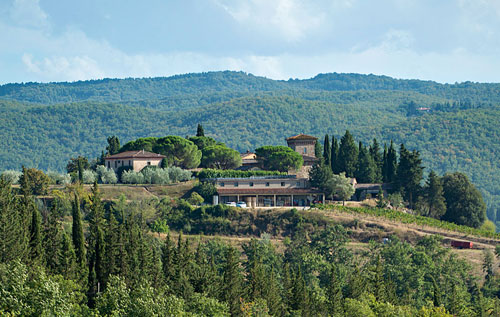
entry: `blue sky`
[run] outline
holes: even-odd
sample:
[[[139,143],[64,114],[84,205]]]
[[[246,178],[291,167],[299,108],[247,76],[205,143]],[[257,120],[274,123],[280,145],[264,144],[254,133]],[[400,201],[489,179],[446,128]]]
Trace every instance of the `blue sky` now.
[[[183,73],[222,70],[239,70],[275,79],[310,78],[319,73],[338,72],[372,73],[400,78],[413,78],[452,83],[465,81],[500,82],[500,0],[297,0],[150,0],[146,1],[112,0],[0,0],[0,83],[38,81],[69,81],[108,78],[169,76]]]

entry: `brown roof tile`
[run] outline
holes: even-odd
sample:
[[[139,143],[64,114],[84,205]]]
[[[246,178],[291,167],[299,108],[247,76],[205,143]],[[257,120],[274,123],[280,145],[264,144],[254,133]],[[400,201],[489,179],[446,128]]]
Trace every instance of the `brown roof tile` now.
[[[301,133],[301,134],[294,136],[290,137],[286,139],[287,141],[292,140],[317,140],[317,138],[313,136],[308,135]]]
[[[165,158],[165,156],[163,155],[150,152],[142,150],[137,150],[135,151],[128,151],[119,153],[109,156],[105,157],[105,159],[116,159],[121,158],[119,159],[130,158]]]

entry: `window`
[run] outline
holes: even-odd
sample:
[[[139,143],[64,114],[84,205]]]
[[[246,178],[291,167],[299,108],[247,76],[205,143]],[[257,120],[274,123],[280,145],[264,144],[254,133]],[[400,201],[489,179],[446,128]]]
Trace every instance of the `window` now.
[[[238,187],[238,182],[235,182],[234,185],[234,187]]]
[[[148,160],[147,165],[151,165],[151,162],[149,161]]]
[[[281,186],[284,187],[285,186],[285,182],[281,182]]]
[[[133,165],[131,164],[131,160],[129,160],[128,163],[129,166]]]
[[[300,182],[297,182],[296,185],[298,187],[300,187]]]
[[[253,181],[252,183],[251,181],[249,184],[250,187],[253,187],[254,185]]]
[[[109,169],[110,167],[111,169],[111,164],[109,160],[107,163],[109,164],[107,164]]]
[[[114,161],[115,165],[115,168],[117,168],[117,161]]]
[[[308,153],[307,152],[307,148],[304,148],[303,151],[304,154]]]
[[[225,186],[224,182],[221,182],[218,184],[222,187],[224,187]]]
[[[268,183],[267,181],[265,184],[266,187],[269,187],[270,185],[269,181]]]
[[[120,161],[120,160],[117,161],[119,165]]]

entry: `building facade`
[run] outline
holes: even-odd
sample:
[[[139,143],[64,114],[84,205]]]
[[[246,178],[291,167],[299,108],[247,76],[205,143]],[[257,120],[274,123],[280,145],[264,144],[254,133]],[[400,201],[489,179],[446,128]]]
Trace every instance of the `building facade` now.
[[[120,153],[105,157],[105,166],[112,169],[116,172],[120,167],[130,167],[133,171],[138,171],[142,170],[145,166],[160,166],[161,162],[165,157],[164,155],[149,152],[142,150],[137,151],[128,151]]]
[[[324,195],[321,191],[310,188],[308,179],[302,178],[297,178],[296,175],[285,175],[283,176],[274,176],[241,178],[219,178],[211,180],[216,186],[218,197],[218,203],[238,202],[243,200],[250,207],[274,207],[309,206],[313,203],[317,203],[324,202]]]

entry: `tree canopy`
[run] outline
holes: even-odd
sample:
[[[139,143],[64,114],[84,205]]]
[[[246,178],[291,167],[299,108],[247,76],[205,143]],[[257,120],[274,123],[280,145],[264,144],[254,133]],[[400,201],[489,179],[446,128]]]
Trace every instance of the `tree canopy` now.
[[[297,170],[301,168],[303,164],[303,159],[301,155],[295,151],[288,147],[284,146],[264,146],[256,149],[255,151],[257,158],[261,163],[263,168],[269,170],[276,170],[281,172],[285,172],[291,169]]]
[[[457,172],[444,175],[442,179],[443,183],[443,194],[446,201],[446,212],[441,219],[476,228],[480,227],[486,219],[486,207],[481,194],[473,184],[469,180],[467,176],[462,173]]]
[[[229,148],[222,145],[215,145],[213,146],[204,147],[203,152],[202,165],[207,168],[224,169],[234,169],[242,165],[242,160],[239,152],[235,150]]]

